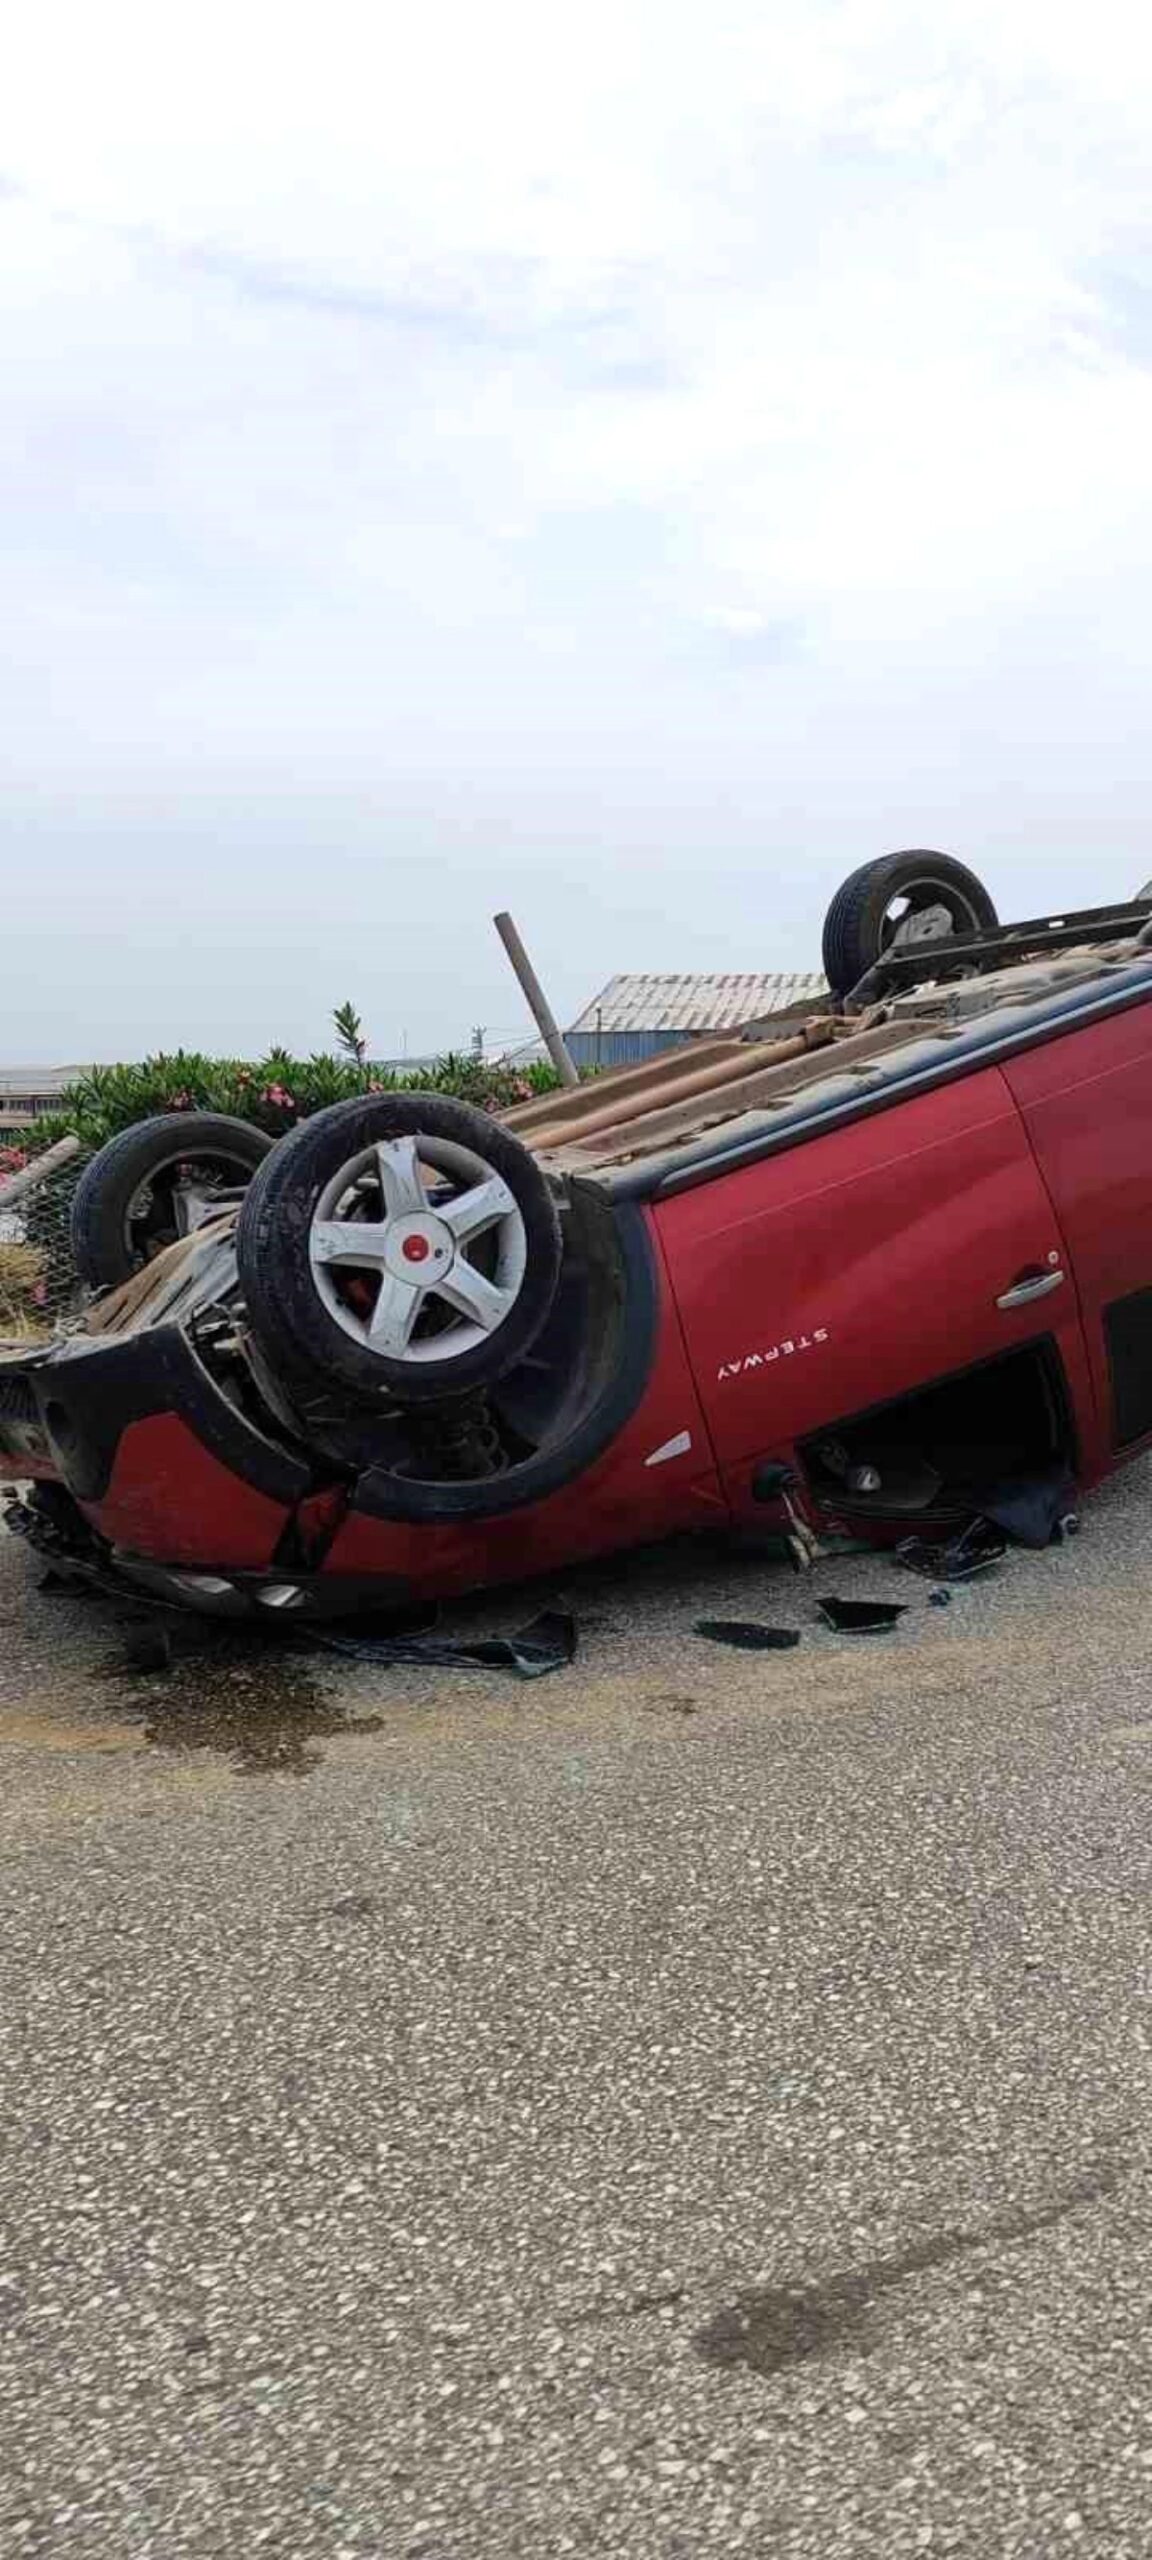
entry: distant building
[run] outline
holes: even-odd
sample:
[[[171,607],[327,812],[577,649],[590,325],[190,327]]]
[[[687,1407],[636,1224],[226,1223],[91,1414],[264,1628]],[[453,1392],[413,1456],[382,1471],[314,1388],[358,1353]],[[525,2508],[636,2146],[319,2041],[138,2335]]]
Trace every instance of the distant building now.
[[[75,1066],[55,1067],[0,1067],[0,1133],[27,1128],[37,1120],[58,1110],[63,1091],[84,1071]]]
[[[799,1005],[814,1004],[827,994],[826,981],[818,973],[771,973],[747,974],[627,974],[615,976],[563,1035],[577,1068],[633,1064],[693,1041],[737,1033],[763,1018]]]

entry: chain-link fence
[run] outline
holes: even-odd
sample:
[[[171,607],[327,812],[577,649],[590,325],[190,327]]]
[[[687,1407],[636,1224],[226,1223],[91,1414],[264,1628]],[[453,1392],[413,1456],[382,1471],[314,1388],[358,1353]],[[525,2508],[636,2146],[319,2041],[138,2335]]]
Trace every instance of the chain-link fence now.
[[[16,1178],[0,1180],[0,1342],[47,1341],[77,1322],[82,1312],[83,1294],[72,1256],[70,1233],[71,1206],[76,1185],[88,1159],[87,1151],[77,1151],[58,1163],[45,1158],[43,1174],[34,1164]]]

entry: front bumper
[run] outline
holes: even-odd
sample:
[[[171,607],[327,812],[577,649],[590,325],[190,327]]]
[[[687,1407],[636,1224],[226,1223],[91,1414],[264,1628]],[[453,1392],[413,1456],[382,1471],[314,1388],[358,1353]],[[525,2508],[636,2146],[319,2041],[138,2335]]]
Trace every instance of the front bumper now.
[[[55,1573],[122,1601],[131,1598],[146,1606],[247,1623],[293,1618],[326,1619],[371,1612],[406,1611],[410,1606],[409,1588],[401,1579],[377,1572],[367,1576],[334,1576],[308,1571],[207,1570],[176,1567],[107,1546],[80,1528],[71,1536],[56,1515],[46,1514],[14,1492],[8,1496],[4,1517],[11,1533],[24,1539]]]

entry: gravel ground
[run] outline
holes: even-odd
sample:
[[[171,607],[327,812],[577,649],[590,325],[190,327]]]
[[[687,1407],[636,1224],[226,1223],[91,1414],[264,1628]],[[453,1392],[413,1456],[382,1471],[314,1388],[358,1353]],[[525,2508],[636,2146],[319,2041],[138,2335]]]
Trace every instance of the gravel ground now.
[[[921,1586],[868,1559],[802,1583],[762,1564],[662,1556],[579,1576],[580,1660],[548,1682],[220,1652],[188,1656],[168,1681],[133,1680],[103,1610],[39,1595],[24,1551],[0,1539],[4,2092],[0,2547],[13,2553],[168,2560],[267,2551],[291,2560],[501,2560],[508,2554],[732,2555],[1146,2555],[1152,2534],[1147,1938],[1152,1719],[1147,1682],[1152,1475],[1142,1466],[1092,1505],[1076,1546],[1012,1563],[938,1613]],[[813,1588],[903,1596],[913,1609],[893,1638],[838,1639],[813,1626]],[[695,1639],[692,1618],[728,1610],[804,1626],[798,1653],[741,1657]]]

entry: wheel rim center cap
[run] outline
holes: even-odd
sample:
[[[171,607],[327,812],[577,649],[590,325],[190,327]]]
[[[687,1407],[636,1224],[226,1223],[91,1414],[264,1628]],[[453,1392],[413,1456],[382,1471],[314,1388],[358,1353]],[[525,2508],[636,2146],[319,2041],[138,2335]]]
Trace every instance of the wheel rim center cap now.
[[[414,1214],[396,1221],[387,1238],[384,1257],[388,1271],[414,1285],[429,1284],[446,1273],[454,1258],[454,1244],[449,1230],[433,1215]]]

